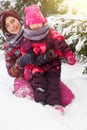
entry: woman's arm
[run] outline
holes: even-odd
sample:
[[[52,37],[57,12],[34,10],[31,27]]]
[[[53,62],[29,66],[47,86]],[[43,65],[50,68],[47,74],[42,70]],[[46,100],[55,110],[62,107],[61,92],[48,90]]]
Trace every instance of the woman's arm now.
[[[5,52],[5,59],[7,71],[10,76],[15,77],[19,77],[23,75],[23,68],[20,67],[17,63],[17,61],[21,54],[20,53],[18,50],[19,49],[14,49],[10,47],[7,45],[6,44],[4,48]]]

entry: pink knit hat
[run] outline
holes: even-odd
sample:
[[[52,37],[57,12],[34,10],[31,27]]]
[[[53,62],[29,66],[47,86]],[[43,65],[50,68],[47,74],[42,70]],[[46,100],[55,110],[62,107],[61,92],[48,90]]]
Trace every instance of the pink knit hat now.
[[[47,22],[46,18],[44,17],[40,10],[39,6],[37,5],[33,5],[31,6],[25,7],[25,11],[24,9],[25,15],[25,19],[26,25],[30,25],[39,23],[43,23]]]

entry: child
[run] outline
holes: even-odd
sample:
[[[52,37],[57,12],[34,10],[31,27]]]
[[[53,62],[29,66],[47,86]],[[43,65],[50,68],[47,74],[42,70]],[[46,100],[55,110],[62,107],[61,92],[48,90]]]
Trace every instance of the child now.
[[[29,28],[25,30],[25,37],[29,39],[32,45],[33,51],[36,55],[40,55],[48,51],[48,50],[53,48],[58,56],[58,57],[65,58],[68,60],[68,64],[72,64],[71,65],[75,64],[75,60],[74,56],[72,52],[68,47],[64,40],[64,37],[48,26],[46,18],[44,18],[44,17],[40,11],[39,7],[36,5],[32,5],[34,6],[27,7],[25,8],[26,18],[26,24],[28,27]],[[53,106],[56,105],[62,105],[61,102],[60,83],[59,85],[60,81],[61,67],[61,62],[59,58],[54,58],[54,60],[48,64],[43,64],[45,65],[40,66],[44,71],[44,73],[39,73],[39,72],[34,74],[32,79],[31,80],[31,84],[33,88],[34,92],[34,97],[36,102],[41,102],[44,104],[48,104]],[[27,36],[26,34],[27,31]]]
[[[26,30],[25,28],[24,37],[26,37],[29,41],[30,39],[30,43],[36,56],[44,54],[50,50],[53,49],[56,55],[54,59],[50,62],[40,66],[41,72],[39,71],[33,71],[33,70],[35,66],[33,65],[32,64],[26,67],[25,68],[25,73],[24,71],[25,77],[31,74],[29,73],[32,72],[32,77],[30,80],[30,82],[34,92],[34,98],[36,102],[40,102],[45,105],[48,104],[55,107],[58,105],[62,106],[61,97],[60,86],[61,68],[61,62],[60,58],[67,59],[67,63],[71,65],[74,65],[76,61],[73,53],[69,48],[65,41],[64,37],[54,30],[55,29],[50,28],[45,17],[42,14],[39,7],[37,5],[33,5],[25,8],[25,13],[26,17],[25,20],[27,28]]]

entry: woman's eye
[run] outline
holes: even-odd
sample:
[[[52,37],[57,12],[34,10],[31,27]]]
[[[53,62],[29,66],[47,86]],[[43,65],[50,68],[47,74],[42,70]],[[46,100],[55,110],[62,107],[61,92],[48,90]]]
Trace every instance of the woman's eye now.
[[[9,27],[9,25],[6,25],[6,29],[10,28]]]
[[[15,22],[15,19],[12,19],[11,22],[11,24]]]

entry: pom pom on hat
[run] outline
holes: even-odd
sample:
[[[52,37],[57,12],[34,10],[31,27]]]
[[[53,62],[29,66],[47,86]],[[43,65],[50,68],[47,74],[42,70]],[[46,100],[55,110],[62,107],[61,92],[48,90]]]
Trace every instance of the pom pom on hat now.
[[[26,16],[25,21],[27,26],[28,24],[28,26],[34,24],[41,23],[45,23],[48,21],[46,19],[41,12],[39,6],[37,5],[33,5],[31,6],[25,7],[25,10],[24,11]]]

